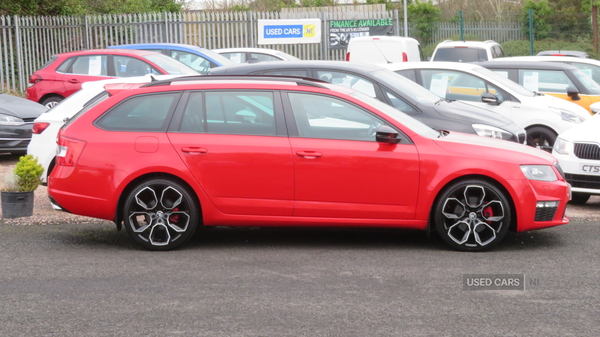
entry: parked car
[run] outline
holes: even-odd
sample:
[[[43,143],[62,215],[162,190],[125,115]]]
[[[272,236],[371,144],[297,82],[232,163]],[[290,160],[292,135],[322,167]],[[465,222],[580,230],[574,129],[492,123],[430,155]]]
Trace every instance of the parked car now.
[[[197,76],[154,82],[137,88],[133,85],[106,85],[109,97],[90,106],[88,111],[69,120],[59,134],[57,163],[49,179],[48,193],[55,206],[77,214],[115,221],[119,229],[123,225],[132,239],[147,249],[166,250],[178,247],[191,237],[199,226],[319,226],[402,227],[426,230],[434,226],[445,242],[456,250],[475,251],[488,249],[501,242],[508,230],[524,231],[565,224],[569,221],[564,215],[570,189],[554,159],[549,153],[510,142],[458,133],[434,130],[392,107],[350,88],[296,78],[216,77]]]
[[[301,60],[294,56],[278,50],[263,48],[225,48],[221,49],[214,49],[213,51],[228,59],[234,63],[239,64],[254,61],[266,62],[275,61],[296,61]]]
[[[572,187],[572,198],[571,202],[575,204],[585,204],[592,195],[600,195],[600,135],[598,131],[600,128],[600,116],[596,114],[585,122],[559,135],[554,145],[553,152],[554,157],[558,159],[565,174],[566,181],[570,183]]]
[[[414,38],[394,36],[365,36],[351,38],[348,44],[346,56],[346,61],[369,63],[378,64],[400,62],[414,62],[423,60],[423,56],[419,42]]]
[[[84,82],[120,77],[132,77],[153,74],[193,75],[198,73],[185,65],[159,53],[139,50],[101,49],[95,49],[58,54],[53,56],[51,60],[39,70],[30,75],[29,84],[26,93],[27,98],[51,108],[67,97],[79,90]]]
[[[483,62],[478,64],[484,67],[502,75],[532,91],[550,95],[563,99],[581,106],[586,109],[591,113],[590,105],[600,101],[600,86],[593,79],[578,68],[561,62],[525,62],[516,60],[504,61]]]
[[[516,61],[539,62],[555,62],[568,64],[574,66],[578,68],[584,73],[592,78],[596,83],[600,84],[600,61],[598,60],[586,58],[565,56],[564,57],[544,56],[520,56],[518,57],[513,57],[507,58],[497,59],[497,61]]]
[[[527,144],[550,151],[557,135],[582,122],[590,116],[586,110],[575,104],[553,97],[534,93],[517,84],[509,79],[473,63],[437,62],[423,62],[419,63],[401,63],[385,65],[385,67],[427,88],[440,97],[452,100],[459,100],[472,105],[486,108],[490,111],[511,119],[517,125],[526,129],[527,133]]]
[[[51,109],[40,115],[33,122],[33,130],[30,141],[26,149],[28,154],[36,156],[44,169],[41,179],[43,184],[47,184],[47,178],[55,165],[55,157],[57,153],[57,146],[56,141],[58,133],[64,122],[78,113],[84,113],[87,109],[87,107],[98,101],[105,99],[107,94],[103,86],[110,83],[148,83],[154,80],[161,80],[175,77],[172,75],[147,75],[127,78],[119,78],[87,82],[83,83],[82,89],[65,99]]]
[[[457,131],[525,143],[525,131],[506,118],[463,103],[442,100],[427,90],[415,85],[408,80],[376,65],[352,62],[334,61],[299,61],[295,62],[273,62],[222,67],[211,70],[210,74],[217,75],[272,75],[295,76],[318,79],[331,83],[351,87],[394,107],[433,128],[440,130]]]
[[[25,153],[32,136],[32,127],[34,119],[48,109],[44,106],[23,98],[7,94],[0,93],[0,152],[4,153],[21,154]]]
[[[445,40],[437,45],[431,57],[431,61],[462,62],[474,62],[487,61],[505,56],[503,49],[498,43],[492,40],[482,41],[459,41]]]
[[[559,50],[550,50],[546,51],[542,51],[535,55],[540,56],[566,56],[571,57],[586,58],[590,58],[589,54],[585,52],[581,51]]]
[[[144,50],[158,52],[175,59],[188,66],[201,74],[206,74],[211,68],[233,64],[229,59],[209,49],[197,46],[186,44],[164,43],[149,43],[145,44],[129,44],[110,46],[109,49],[125,49]]]

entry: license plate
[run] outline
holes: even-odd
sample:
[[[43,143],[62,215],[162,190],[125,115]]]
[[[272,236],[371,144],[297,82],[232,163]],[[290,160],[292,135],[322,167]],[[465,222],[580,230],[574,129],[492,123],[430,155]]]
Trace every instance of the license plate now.
[[[599,175],[600,177],[600,165],[580,164],[579,168],[579,172],[580,174],[593,175]]]

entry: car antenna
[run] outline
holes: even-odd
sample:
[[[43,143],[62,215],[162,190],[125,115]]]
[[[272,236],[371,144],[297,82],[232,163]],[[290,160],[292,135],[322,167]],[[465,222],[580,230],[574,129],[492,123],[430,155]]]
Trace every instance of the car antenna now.
[[[377,43],[374,42],[374,40],[371,40],[371,41],[378,50],[383,57],[386,61],[389,64],[394,63],[392,62],[387,58],[385,54],[377,44]]]
[[[154,82],[159,81],[152,75],[150,75],[151,81],[152,82]]]

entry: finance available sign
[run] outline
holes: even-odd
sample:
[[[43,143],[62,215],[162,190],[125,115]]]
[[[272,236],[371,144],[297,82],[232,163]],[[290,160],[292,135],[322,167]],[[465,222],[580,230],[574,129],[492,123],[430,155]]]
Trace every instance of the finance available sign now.
[[[385,18],[383,19],[369,19],[347,20],[333,20],[329,21],[329,43],[331,49],[346,49],[351,38],[355,37],[366,36],[385,35],[392,31],[393,25],[393,18]]]
[[[321,19],[293,19],[291,20],[258,20],[258,45],[273,44],[286,44],[309,43],[321,43]]]

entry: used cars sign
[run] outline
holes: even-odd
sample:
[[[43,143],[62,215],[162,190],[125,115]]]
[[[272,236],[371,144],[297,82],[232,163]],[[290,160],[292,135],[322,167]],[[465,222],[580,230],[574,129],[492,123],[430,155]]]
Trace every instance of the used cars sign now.
[[[308,43],[321,43],[321,19],[295,19],[293,20],[258,20],[258,44],[285,44]]]

